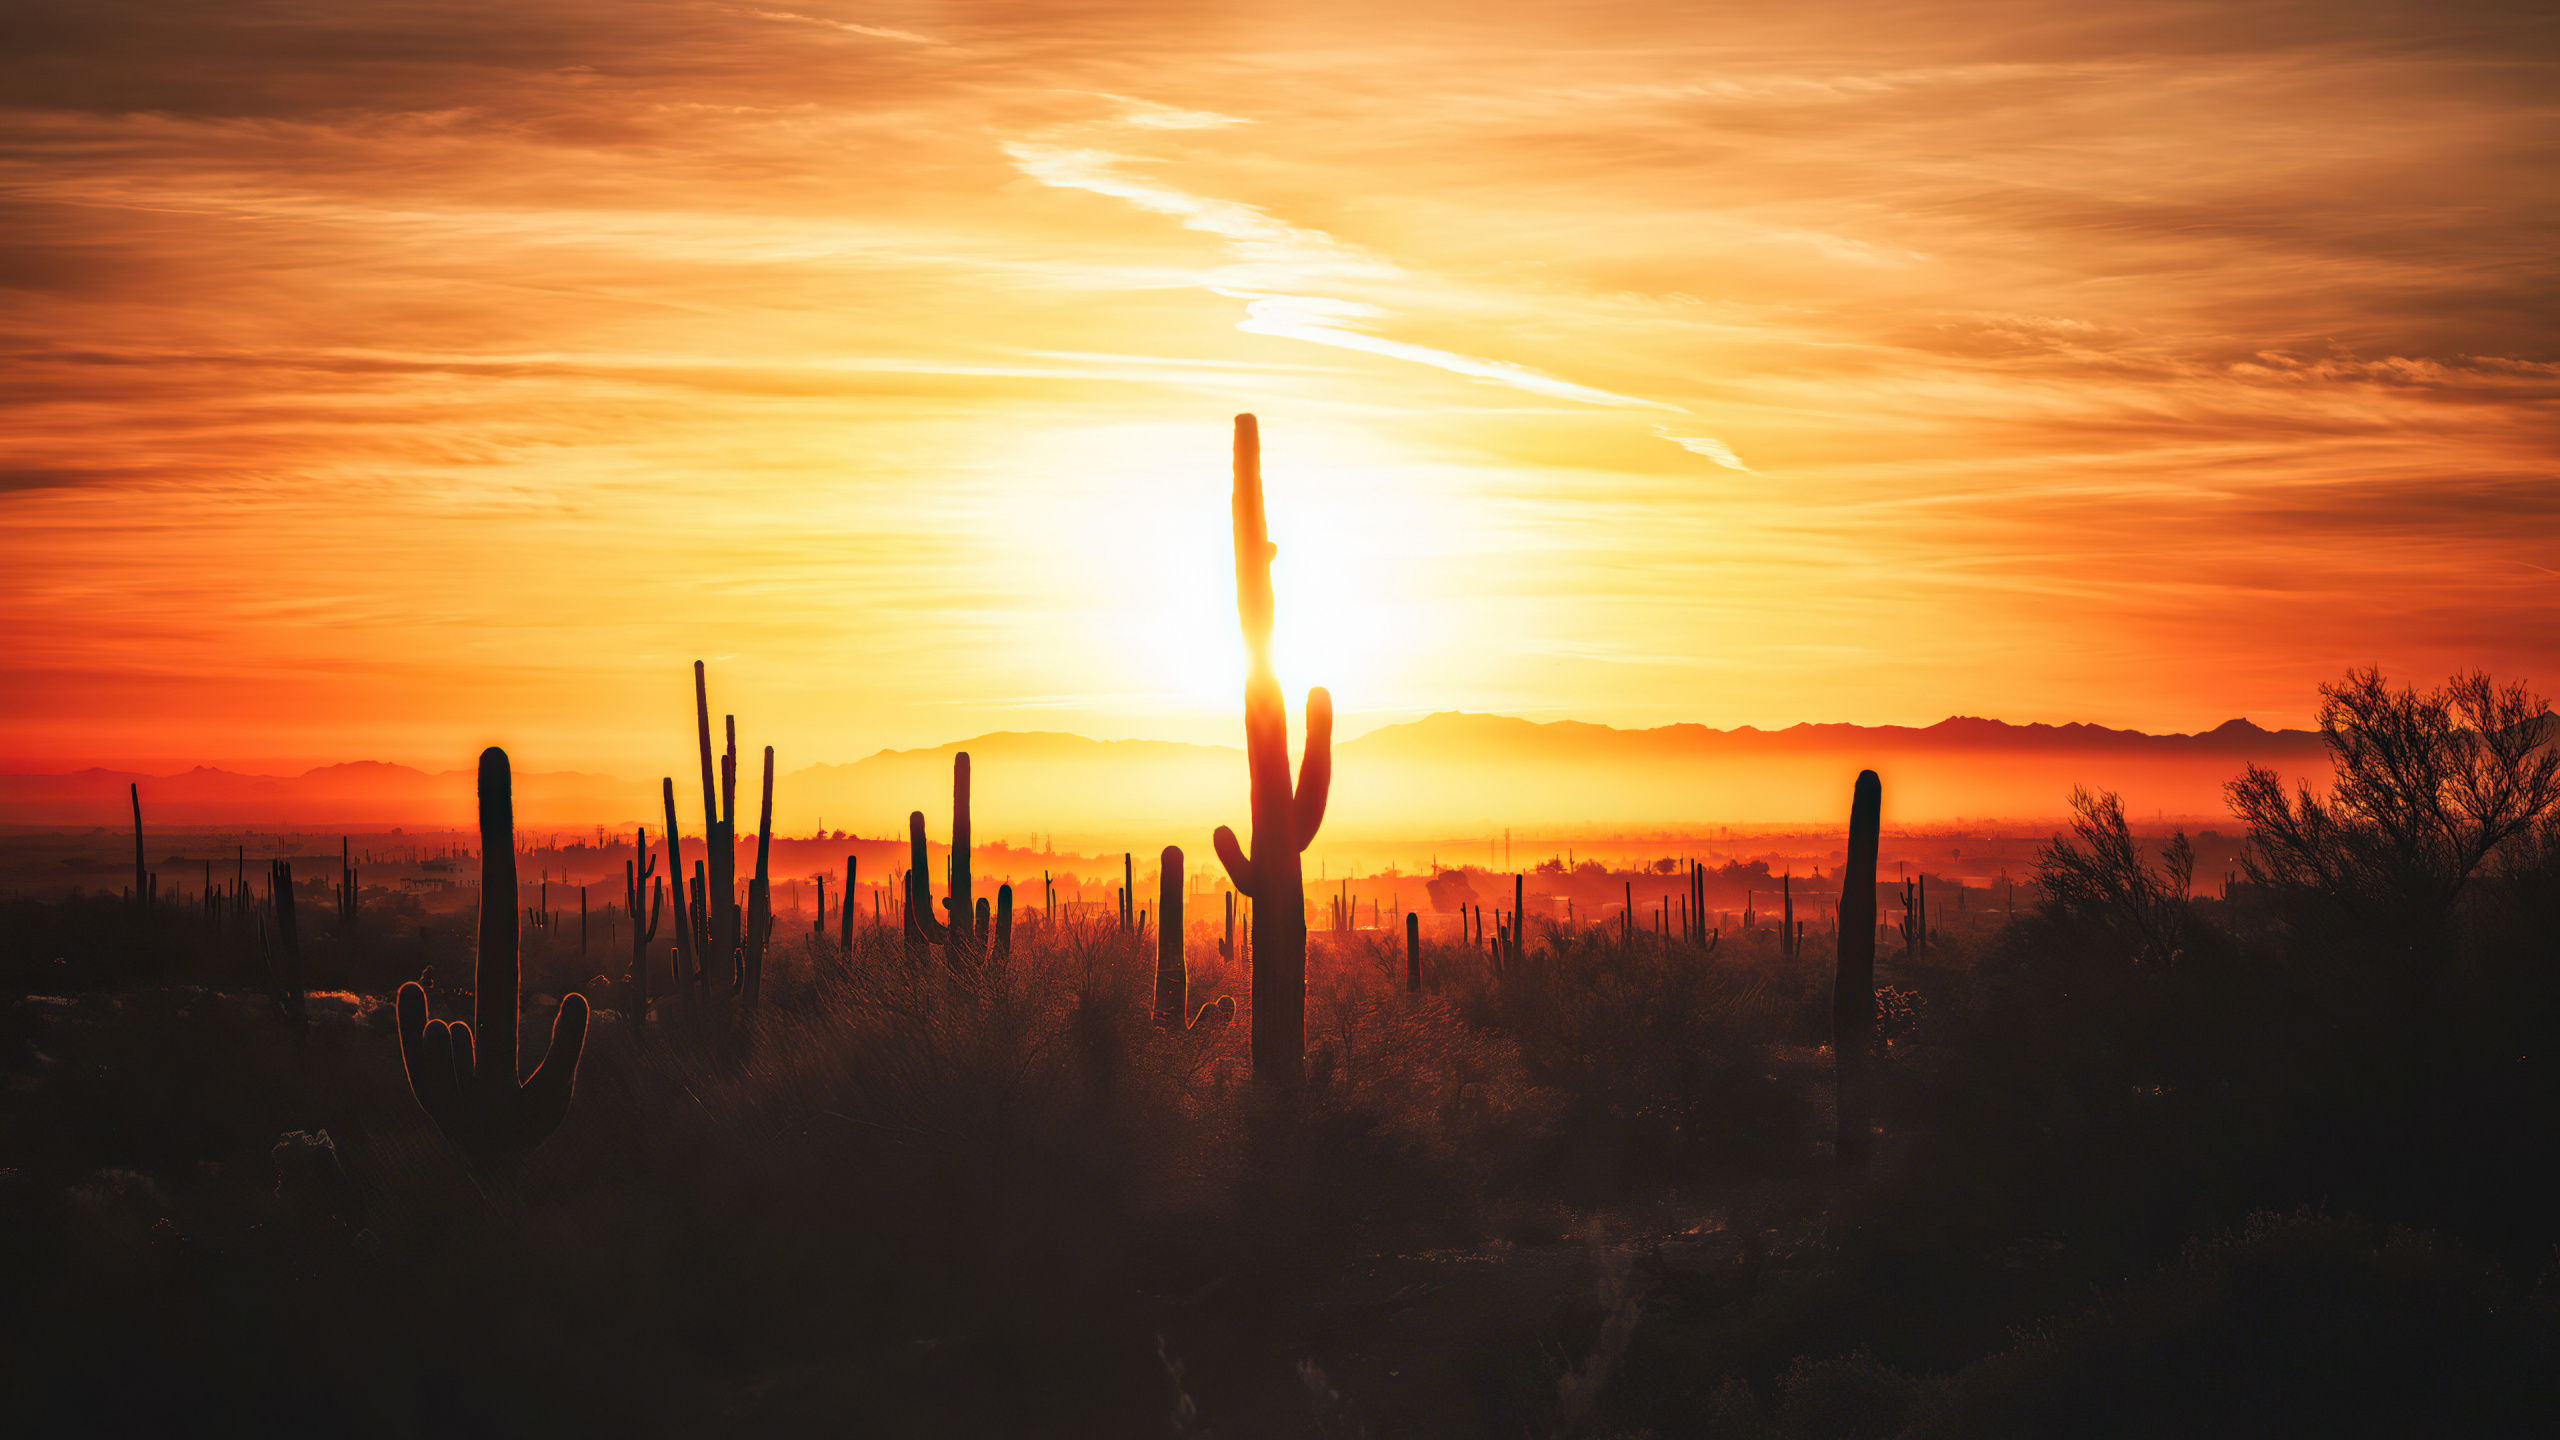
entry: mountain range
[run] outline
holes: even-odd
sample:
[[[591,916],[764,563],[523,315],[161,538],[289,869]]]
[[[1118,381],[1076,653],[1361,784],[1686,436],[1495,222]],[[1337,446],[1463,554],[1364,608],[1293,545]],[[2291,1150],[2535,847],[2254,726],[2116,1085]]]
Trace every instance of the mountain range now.
[[[1856,770],[1873,767],[1885,778],[1888,824],[2059,816],[2074,785],[2120,791],[2134,814],[2218,815],[2222,784],[2252,762],[2316,783],[2329,773],[2321,736],[2233,720],[2205,733],[2156,735],[2082,724],[2052,726],[1956,716],[1927,727],[1802,724],[1775,731],[1682,724],[1639,730],[1446,711],[1338,743],[1327,834],[1471,835],[1507,827],[1545,832],[1691,830],[1718,825],[1841,824]],[[1051,732],[998,732],[927,749],[883,751],[853,763],[812,765],[778,776],[776,829],[789,835],[823,827],[866,835],[899,833],[907,810],[923,809],[938,836],[947,827],[952,754],[965,750],[973,757],[975,819],[980,836],[1191,830],[1246,822],[1246,779],[1240,748],[1141,740],[1102,741]],[[282,778],[203,768],[161,777],[106,770],[0,776],[0,824],[83,827],[128,825],[127,783],[140,783],[150,824],[464,827],[473,823],[473,773],[355,761]],[[515,795],[520,826],[656,823],[657,782],[589,773],[518,770]],[[753,825],[751,780],[740,785],[747,828]],[[679,802],[697,795],[679,775]]]

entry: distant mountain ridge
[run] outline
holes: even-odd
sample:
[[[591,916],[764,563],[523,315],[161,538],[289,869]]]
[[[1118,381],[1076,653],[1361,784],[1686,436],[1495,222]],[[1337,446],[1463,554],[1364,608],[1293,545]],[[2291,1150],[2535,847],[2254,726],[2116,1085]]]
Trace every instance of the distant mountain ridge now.
[[[2326,748],[2316,731],[2267,729],[2237,718],[2204,733],[2159,735],[2087,724],[2023,724],[1959,715],[1926,727],[1804,723],[1777,730],[1674,724],[1643,730],[1454,710],[1380,728],[1335,745],[1336,779],[1328,832],[1465,833],[1488,826],[1618,827],[1813,821],[1844,812],[1849,781],[1863,767],[1885,774],[1889,814],[1903,824],[1931,818],[2058,815],[2072,784],[2121,790],[2137,812],[2217,813],[2221,785],[2250,762],[2316,781],[2327,775]],[[789,770],[777,777],[777,829],[793,834],[821,824],[869,835],[900,830],[906,811],[922,809],[938,835],[948,824],[951,754],[972,753],[979,831],[1189,830],[1245,822],[1247,784],[1239,748],[1153,740],[1100,740],[1058,732],[996,732],[969,739]],[[474,821],[473,774],[357,760],[287,776],[246,775],[202,766],[170,777],[97,769],[51,775],[0,775],[0,824],[125,825],[127,783],[140,782],[150,824],[469,826]],[[517,809],[523,827],[656,822],[657,783],[592,773],[518,771]],[[678,784],[689,822],[699,798]]]
[[[1925,728],[1805,722],[1776,731],[1744,726],[1725,731],[1689,722],[1633,731],[1577,721],[1540,722],[1490,713],[1436,712],[1416,721],[1382,727],[1344,745],[1442,744],[1454,738],[1483,744],[1507,740],[1538,745],[1553,755],[1566,743],[1613,748],[1622,751],[1823,750],[1871,747],[1891,751],[1927,749],[1954,750],[2052,751],[2122,749],[2163,754],[2323,754],[2325,745],[2317,731],[2266,729],[2238,717],[2205,732],[2157,734],[2080,723],[2019,725],[1982,717],[1952,716]]]

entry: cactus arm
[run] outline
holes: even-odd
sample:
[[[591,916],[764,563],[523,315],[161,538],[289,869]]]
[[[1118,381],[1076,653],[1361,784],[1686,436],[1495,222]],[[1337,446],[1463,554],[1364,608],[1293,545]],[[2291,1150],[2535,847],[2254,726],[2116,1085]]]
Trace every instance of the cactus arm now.
[[[997,893],[995,916],[995,928],[991,938],[992,954],[999,959],[1009,958],[1013,917],[1013,898],[1010,883],[1001,885]]]
[[[403,1064],[415,1099],[447,1138],[459,1144],[457,1130],[459,1093],[454,1084],[453,1051],[444,1022],[429,1022],[426,990],[415,981],[404,983],[396,995],[395,1010]]]
[[[477,1051],[473,1067],[475,1098],[483,1105],[501,1104],[515,1091],[521,968],[516,859],[513,848],[511,771],[505,751],[493,745],[480,756],[478,787],[482,857],[482,907],[475,981],[473,1032]]]
[[[1298,780],[1293,799],[1293,835],[1300,851],[1308,848],[1322,823],[1328,802],[1332,768],[1331,737],[1333,717],[1329,691],[1321,686],[1309,690],[1305,710],[1306,731]]]
[[[1220,825],[1213,834],[1213,846],[1227,873],[1231,884],[1238,893],[1251,897],[1258,896],[1258,871],[1245,854],[1232,828]]]
[[[515,1104],[509,1141],[528,1150],[545,1138],[565,1119],[591,1015],[587,1000],[579,993],[566,996],[557,1015],[544,1060],[524,1083]]]

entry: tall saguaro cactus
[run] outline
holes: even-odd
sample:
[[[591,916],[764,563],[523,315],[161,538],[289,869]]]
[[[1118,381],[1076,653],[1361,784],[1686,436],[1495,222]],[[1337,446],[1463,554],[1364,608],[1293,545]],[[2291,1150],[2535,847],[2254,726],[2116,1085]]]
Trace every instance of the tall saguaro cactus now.
[[[1161,853],[1158,914],[1157,961],[1155,992],[1155,1024],[1166,1029],[1182,1029],[1188,1021],[1188,976],[1184,953],[1184,856],[1179,847],[1166,846]]]
[[[706,871],[704,879],[704,912],[696,916],[696,923],[709,938],[707,952],[699,957],[706,984],[735,985],[739,979],[740,912],[735,897],[736,836],[735,826],[736,756],[734,717],[727,717],[726,748],[720,759],[716,783],[704,664],[698,660],[695,664],[699,758],[706,819]]]
[[[1881,783],[1876,773],[1869,769],[1860,773],[1854,785],[1846,863],[1843,871],[1833,1013],[1833,1046],[1836,1086],[1836,1155],[1845,1168],[1862,1164],[1870,1148],[1873,1056],[1876,1028],[1874,981],[1877,859],[1880,835]]]
[[[946,952],[954,964],[972,963],[982,952],[983,931],[976,916],[971,863],[972,829],[971,806],[971,759],[966,751],[955,753],[953,776],[953,813],[947,917],[950,935],[946,943]]]
[[[588,1000],[573,992],[561,1004],[545,1058],[523,1082],[517,1079],[518,1019],[521,980],[511,780],[508,756],[492,746],[480,758],[478,793],[483,875],[473,1023],[429,1021],[426,991],[414,981],[403,985],[395,1002],[402,1054],[413,1093],[441,1131],[479,1167],[499,1170],[513,1165],[546,1139],[566,1115],[589,1020]]]
[[[1252,1068],[1256,1081],[1294,1089],[1303,1081],[1306,945],[1302,852],[1320,828],[1330,785],[1332,708],[1327,690],[1311,688],[1306,699],[1306,735],[1297,785],[1290,784],[1286,704],[1270,654],[1276,609],[1270,566],[1277,549],[1269,540],[1264,508],[1257,420],[1243,413],[1234,422],[1232,511],[1239,620],[1248,660],[1244,705],[1251,798],[1252,849],[1248,853],[1228,826],[1216,829],[1213,843],[1236,891],[1251,898]]]

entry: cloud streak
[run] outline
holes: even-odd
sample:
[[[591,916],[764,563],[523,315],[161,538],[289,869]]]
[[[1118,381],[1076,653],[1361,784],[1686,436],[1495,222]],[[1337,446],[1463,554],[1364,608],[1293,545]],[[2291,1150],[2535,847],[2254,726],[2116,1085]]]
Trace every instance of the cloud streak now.
[[[1026,141],[1007,143],[1006,151],[1023,173],[1045,185],[1116,198],[1225,241],[1237,262],[1212,269],[1200,280],[1203,288],[1246,302],[1240,331],[1324,345],[1415,363],[1546,397],[1608,407],[1680,410],[1677,406],[1580,385],[1523,365],[1451,352],[1382,336],[1373,327],[1394,314],[1387,307],[1359,299],[1291,292],[1329,286],[1393,288],[1409,278],[1401,267],[1322,232],[1281,222],[1251,204],[1195,195],[1132,176],[1125,169],[1132,157],[1098,149]],[[1172,112],[1199,122],[1174,124],[1158,118],[1165,107],[1147,107],[1123,123],[1160,128],[1199,128],[1233,121],[1231,117]]]

